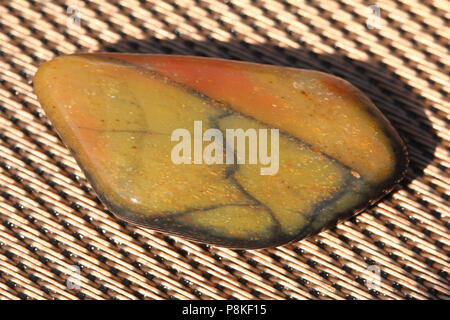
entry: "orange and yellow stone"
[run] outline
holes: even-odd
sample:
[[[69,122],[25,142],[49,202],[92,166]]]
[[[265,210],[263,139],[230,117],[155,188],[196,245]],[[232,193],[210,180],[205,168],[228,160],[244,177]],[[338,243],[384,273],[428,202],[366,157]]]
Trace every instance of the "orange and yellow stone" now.
[[[301,239],[361,210],[391,190],[403,177],[407,164],[406,148],[396,131],[368,98],[359,90],[344,80],[322,72],[208,58],[163,55],[117,54],[98,53],[64,56],[56,58],[40,67],[34,79],[35,90],[41,104],[61,138],[70,149],[100,198],[107,208],[120,218],[147,227],[201,242],[236,248],[260,248],[279,245]]]

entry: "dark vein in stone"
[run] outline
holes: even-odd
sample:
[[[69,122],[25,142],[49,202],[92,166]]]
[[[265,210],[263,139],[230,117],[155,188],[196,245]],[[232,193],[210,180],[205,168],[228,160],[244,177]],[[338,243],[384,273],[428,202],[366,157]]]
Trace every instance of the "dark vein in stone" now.
[[[310,215],[307,222],[302,229],[302,231],[298,237],[301,238],[307,235],[313,231],[313,224],[318,219],[319,213],[329,205],[338,201],[345,196],[349,192],[349,188],[352,184],[352,180],[353,182],[357,178],[353,178],[349,173],[346,173],[345,181],[340,191],[337,192],[332,198],[318,202],[314,206]],[[334,212],[333,218],[336,216],[336,212]],[[363,178],[358,178],[361,179]]]
[[[261,207],[265,209],[276,223],[276,224],[272,226],[273,232],[277,234],[281,233],[281,225],[278,219],[272,209],[268,206],[264,204],[253,196],[238,182],[234,176],[234,175],[239,169],[239,167],[236,163],[231,165],[227,165],[225,172],[225,178],[231,182],[237,189],[249,199],[255,202]],[[220,127],[219,120],[232,115],[235,113],[233,111],[227,110],[228,111],[216,117],[210,117],[209,120],[211,126],[216,128],[222,132],[222,136],[225,137],[225,133],[224,133],[222,128]],[[235,150],[234,155],[234,159],[237,159],[237,154]]]

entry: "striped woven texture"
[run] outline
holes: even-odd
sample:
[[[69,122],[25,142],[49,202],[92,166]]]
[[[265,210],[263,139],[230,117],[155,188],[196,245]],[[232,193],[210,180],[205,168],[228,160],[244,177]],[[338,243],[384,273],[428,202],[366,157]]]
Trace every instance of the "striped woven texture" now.
[[[449,144],[449,35],[450,1],[364,1],[244,0],[240,1],[190,0],[145,1],[131,0],[110,1],[90,0],[78,1],[0,0],[0,299],[448,299],[450,290]],[[36,99],[32,86],[33,77],[39,65],[61,54],[98,51],[159,53],[208,56],[320,70],[345,78],[365,92],[389,119],[407,143],[411,163],[405,180],[389,195],[376,205],[348,221],[308,239],[275,248],[259,250],[233,250],[198,244],[121,222],[102,206],[77,164],[56,134]]]

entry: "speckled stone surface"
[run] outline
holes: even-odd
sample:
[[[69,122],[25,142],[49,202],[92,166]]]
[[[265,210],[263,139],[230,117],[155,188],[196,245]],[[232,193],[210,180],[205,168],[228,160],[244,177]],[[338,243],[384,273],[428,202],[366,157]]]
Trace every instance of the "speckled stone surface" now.
[[[406,148],[395,130],[365,95],[346,81],[320,72],[207,58],[157,55],[86,54],[59,57],[41,66],[35,77],[34,86],[40,102],[58,133],[72,152],[104,204],[119,217],[146,227],[178,235],[196,241],[237,248],[259,248],[279,245],[303,238],[361,210],[387,193],[402,178],[407,166]],[[275,174],[261,175],[262,164],[174,163],[170,155],[176,143],[171,138],[173,131],[182,128],[193,131],[194,121],[202,121],[203,130],[216,128],[225,133],[226,129],[279,129],[279,163]]]

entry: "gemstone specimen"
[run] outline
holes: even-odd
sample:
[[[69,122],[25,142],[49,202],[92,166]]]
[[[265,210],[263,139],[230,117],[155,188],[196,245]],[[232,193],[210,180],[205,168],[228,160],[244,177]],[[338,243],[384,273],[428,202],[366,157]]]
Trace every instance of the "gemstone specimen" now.
[[[195,241],[236,248],[260,248],[278,245],[301,239],[360,211],[391,190],[402,178],[407,166],[406,148],[396,131],[367,97],[348,82],[322,72],[207,58],[160,55],[118,54],[83,54],[59,57],[42,65],[35,76],[34,85],[38,99],[59,135],[69,148],[105,206],[118,217],[142,226],[178,235]]]

